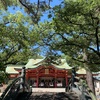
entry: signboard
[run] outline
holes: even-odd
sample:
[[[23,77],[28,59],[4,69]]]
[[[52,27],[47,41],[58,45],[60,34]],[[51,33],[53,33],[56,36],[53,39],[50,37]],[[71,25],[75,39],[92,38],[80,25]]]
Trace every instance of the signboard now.
[[[45,74],[49,74],[49,69],[45,69]]]

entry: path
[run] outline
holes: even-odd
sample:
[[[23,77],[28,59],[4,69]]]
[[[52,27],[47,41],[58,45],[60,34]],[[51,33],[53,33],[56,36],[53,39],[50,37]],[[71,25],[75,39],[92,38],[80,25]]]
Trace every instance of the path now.
[[[32,93],[30,97],[28,97],[30,98],[25,100],[79,100],[78,96],[73,93],[67,93],[63,92],[59,93],[49,93],[51,92],[42,93],[38,92],[40,93]],[[18,98],[15,100],[24,100],[26,99],[22,97],[25,97],[25,92],[24,95],[22,95]],[[26,95],[27,95],[27,94],[26,93]]]

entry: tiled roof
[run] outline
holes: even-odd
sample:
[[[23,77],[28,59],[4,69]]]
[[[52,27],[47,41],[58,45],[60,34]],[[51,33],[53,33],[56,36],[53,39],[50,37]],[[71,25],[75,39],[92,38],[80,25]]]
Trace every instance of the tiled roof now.
[[[25,65],[26,69],[31,68],[35,68],[39,66],[43,60],[44,59],[29,59],[28,63]]]
[[[40,65],[42,65],[44,61],[44,59],[29,59],[29,62],[24,66],[27,68],[33,68],[33,69],[39,66]],[[67,63],[65,59],[61,59],[61,63],[59,65],[55,64],[50,64],[57,68],[62,69],[71,69],[71,68]]]
[[[44,61],[46,60],[42,59],[29,59],[28,63],[25,65],[8,65],[6,69],[6,73],[11,74],[18,74],[18,71],[14,70],[17,69],[23,69],[21,68],[25,66],[26,68],[27,69],[33,69],[38,67],[43,64],[44,64]],[[59,65],[55,64],[50,64],[56,68],[61,69],[70,69],[73,67],[70,67],[67,63],[65,59],[61,59],[61,63]]]
[[[75,72],[78,74],[86,74],[86,70],[83,68],[81,68],[77,71]]]
[[[23,65],[7,65],[5,72],[9,74],[18,74],[19,72],[14,69],[22,69]]]
[[[13,68],[15,67],[7,67],[6,69],[6,73],[11,74],[17,74],[20,73]]]

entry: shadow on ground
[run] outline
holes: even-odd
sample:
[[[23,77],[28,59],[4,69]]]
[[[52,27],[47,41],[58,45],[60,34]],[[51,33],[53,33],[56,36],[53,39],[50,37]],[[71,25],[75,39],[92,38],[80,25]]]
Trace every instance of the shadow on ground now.
[[[62,92],[63,93],[32,93],[32,94],[28,100],[79,100],[78,97],[72,94],[70,94]]]

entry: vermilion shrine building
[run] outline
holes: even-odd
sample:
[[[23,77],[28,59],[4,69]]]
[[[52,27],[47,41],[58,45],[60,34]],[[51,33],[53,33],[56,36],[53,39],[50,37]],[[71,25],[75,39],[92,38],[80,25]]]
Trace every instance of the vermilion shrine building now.
[[[28,63],[25,65],[8,65],[6,69],[6,73],[8,74],[10,79],[14,79],[14,78],[18,77],[21,71],[22,67],[26,67],[26,78],[29,84],[34,87],[66,87],[68,84],[68,80],[70,79],[71,75],[70,76],[69,71],[73,68],[71,67],[67,64],[67,63],[65,59],[61,59],[61,63],[59,65],[53,64],[51,64],[47,65],[44,59],[29,59]],[[77,72],[77,76],[84,78],[86,78],[86,70],[82,68],[80,68]],[[93,76],[97,76],[99,74],[94,73]],[[100,81],[99,84],[100,86]],[[97,82],[96,83],[97,85]]]
[[[46,63],[44,59],[29,59],[28,63],[25,65],[8,65],[6,69],[6,73],[10,74],[9,75],[9,77],[10,79],[18,77],[18,76],[21,71],[22,67],[26,67],[26,78],[30,85],[32,85],[34,87],[66,87],[68,85],[68,81],[69,77],[68,72],[71,68],[67,63],[65,59],[62,59],[60,64],[59,65],[51,64],[47,65],[43,63]]]

